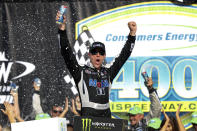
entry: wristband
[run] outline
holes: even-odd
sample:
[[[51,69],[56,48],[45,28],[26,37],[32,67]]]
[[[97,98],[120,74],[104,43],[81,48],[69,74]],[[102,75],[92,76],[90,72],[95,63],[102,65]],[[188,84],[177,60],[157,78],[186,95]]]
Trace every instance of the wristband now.
[[[152,88],[148,90],[150,94],[151,93],[153,92],[157,89],[154,89],[152,86]]]
[[[40,95],[40,91],[36,90],[34,90],[34,93]]]

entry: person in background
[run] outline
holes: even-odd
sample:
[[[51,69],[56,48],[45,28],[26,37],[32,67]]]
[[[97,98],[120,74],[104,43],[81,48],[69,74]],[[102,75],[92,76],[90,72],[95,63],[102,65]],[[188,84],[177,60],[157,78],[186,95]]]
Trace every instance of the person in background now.
[[[166,114],[164,110],[163,109],[163,113],[165,118],[165,122],[163,126],[161,125],[159,125],[163,128],[159,131],[166,131],[166,129],[167,129],[172,126],[169,126],[170,120],[170,119],[167,114]]]
[[[77,99],[79,98],[76,97],[75,101],[73,98],[72,101],[72,105],[70,109],[72,110],[70,111],[74,113],[74,115],[79,116],[80,116],[80,110],[81,112],[80,108],[81,110],[79,103]],[[75,105],[76,105],[76,106],[75,107]]]
[[[160,118],[161,112],[161,104],[159,98],[157,94],[156,89],[153,88],[153,82],[151,77],[149,77],[147,82],[145,82],[145,84],[149,92],[149,96],[151,104],[150,105],[150,109],[149,113],[145,116],[141,108],[136,106],[130,108],[129,112],[128,113],[130,125],[130,129],[128,130],[135,131],[147,131],[147,125],[149,120],[153,118]]]
[[[186,131],[182,122],[181,123],[180,115],[179,117],[180,112],[181,104],[180,104],[176,112],[176,118],[172,116],[168,116],[163,110],[165,118],[162,122],[161,127],[162,127],[162,131]]]
[[[25,121],[21,118],[20,113],[20,112],[18,100],[18,92],[13,91],[11,90],[10,94],[13,96],[14,104],[8,103],[9,102],[4,102],[5,110],[3,109],[0,110],[6,115],[7,115],[10,122],[10,123],[14,123],[18,121],[19,122]]]
[[[21,118],[20,113],[19,105],[18,100],[18,92],[16,91],[11,90],[10,94],[13,96],[13,104],[6,102],[4,102],[5,109],[1,109],[2,112],[6,115],[7,115],[10,123],[21,122],[25,121]],[[8,125],[0,128],[2,128],[2,131],[11,131],[11,129],[10,125]]]
[[[71,101],[75,103],[76,107],[76,110],[80,115],[81,111],[81,104],[79,95],[75,96],[75,99]]]
[[[14,106],[11,104],[7,102],[4,102],[5,110],[3,109],[0,110],[6,115],[7,115],[10,122],[11,123],[15,123],[16,121],[14,110]]]
[[[186,130],[181,120],[180,115],[181,104],[180,104],[176,112],[176,118],[178,126],[179,131],[186,131]]]
[[[34,92],[32,98],[33,98],[32,100],[32,104],[34,112],[35,112],[36,118],[41,119],[42,116],[42,118],[57,117],[61,117],[61,118],[65,117],[66,113],[67,115],[68,109],[68,98],[66,98],[65,103],[64,110],[63,107],[56,104],[52,106],[51,110],[50,111],[50,116],[48,116],[46,112],[45,114],[42,109],[40,97],[40,93],[41,81],[39,78],[35,78],[33,82]]]
[[[41,106],[40,93],[41,80],[39,78],[35,78],[33,82],[34,91],[32,103],[33,105],[33,109],[35,113],[36,117],[35,118],[36,120],[45,119],[52,117],[52,118],[57,117],[64,118],[66,115],[69,109],[68,99],[66,96],[64,108],[61,106],[57,104],[54,104],[51,109],[49,113],[48,115],[48,113],[44,113]],[[73,98],[72,103],[72,105],[70,109],[73,114],[75,115],[79,115],[79,114],[75,107],[75,102]],[[69,131],[73,131],[73,126],[70,124],[68,124],[67,129]]]
[[[66,98],[65,103],[65,107],[64,108],[61,106],[57,104],[56,103],[53,107],[52,105],[52,108],[50,112],[51,117],[57,117],[64,118],[67,113],[69,109],[68,104],[68,98]]]
[[[172,131],[177,130],[178,131],[179,130],[178,127],[177,121],[175,117],[171,116],[169,116],[169,121],[167,126],[165,130],[166,131]],[[166,119],[165,118],[162,122],[162,126],[166,123]]]
[[[148,131],[186,131],[182,122],[179,115],[180,113],[181,104],[180,104],[176,112],[176,120],[173,121],[177,121],[173,123],[176,123],[174,124],[172,124],[172,122],[169,122],[173,119],[172,118],[171,116],[171,120],[165,112],[163,109],[163,113],[165,117],[165,122],[163,126],[161,124],[161,120],[158,118],[154,118],[149,121],[148,126]],[[177,124],[178,125],[174,125],[176,124]]]
[[[43,113],[43,111],[41,105],[40,96],[40,92],[41,80],[39,78],[35,78],[33,81],[33,85],[34,91],[32,98],[32,102],[33,110],[36,116],[37,115]]]

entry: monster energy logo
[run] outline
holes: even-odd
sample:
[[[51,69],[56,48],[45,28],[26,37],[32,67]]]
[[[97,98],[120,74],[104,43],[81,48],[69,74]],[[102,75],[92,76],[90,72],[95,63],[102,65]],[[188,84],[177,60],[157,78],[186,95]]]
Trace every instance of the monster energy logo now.
[[[91,124],[92,120],[88,118],[84,118],[83,120],[82,118],[82,126],[83,130],[81,131],[90,131],[91,127]]]

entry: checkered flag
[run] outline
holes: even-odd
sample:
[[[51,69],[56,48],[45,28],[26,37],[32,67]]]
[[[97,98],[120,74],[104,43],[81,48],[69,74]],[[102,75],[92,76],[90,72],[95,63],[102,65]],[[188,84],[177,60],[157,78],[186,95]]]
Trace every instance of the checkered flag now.
[[[80,65],[84,65],[88,63],[89,61],[89,55],[88,57],[89,48],[94,41],[94,40],[90,32],[87,27],[88,26],[83,26],[82,29],[83,30],[79,36],[78,37],[74,45],[74,49],[76,56],[76,58],[78,62]]]
[[[72,92],[74,95],[78,94],[78,91],[77,91],[75,83],[73,78],[68,74],[64,77],[64,79],[66,83],[71,85],[71,88],[70,88]]]
[[[74,46],[73,46],[77,61],[80,65],[84,65],[88,63],[89,61],[89,55],[88,57],[89,48],[94,41],[93,37],[92,36],[87,27],[88,26],[83,26],[82,29],[82,31],[75,42]],[[64,79],[66,83],[71,85],[71,91],[72,91],[74,95],[78,94],[74,80],[68,73],[64,78]]]

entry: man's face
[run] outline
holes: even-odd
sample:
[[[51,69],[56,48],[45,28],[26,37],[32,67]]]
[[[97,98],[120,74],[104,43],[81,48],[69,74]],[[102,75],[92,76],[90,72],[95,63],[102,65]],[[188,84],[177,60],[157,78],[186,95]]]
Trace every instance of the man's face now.
[[[139,121],[143,119],[143,114],[137,114],[135,115],[129,115],[129,120],[131,125],[133,126],[137,124],[138,122],[139,124]]]
[[[93,52],[89,53],[90,60],[93,65],[96,69],[100,69],[101,66],[106,56],[104,52],[100,49],[98,48],[99,49],[95,49]]]
[[[53,106],[53,108],[51,112],[51,117],[57,117],[63,112],[63,108],[59,106]]]

